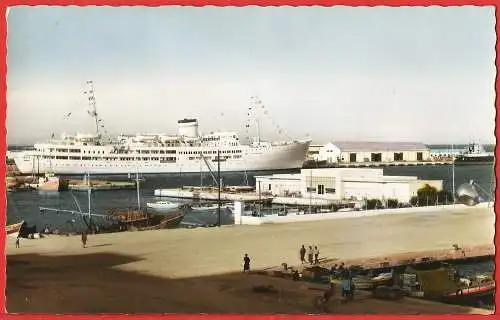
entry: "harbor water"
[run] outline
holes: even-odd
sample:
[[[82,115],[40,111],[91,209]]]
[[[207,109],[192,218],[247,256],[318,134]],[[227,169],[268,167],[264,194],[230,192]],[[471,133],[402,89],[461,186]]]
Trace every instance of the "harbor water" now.
[[[38,207],[47,207],[80,211],[78,205],[82,212],[88,212],[88,198],[87,193],[74,191],[52,192],[34,191],[30,192],[13,192],[7,194],[7,225],[24,219],[30,226],[36,225],[38,231],[46,225],[62,230],[75,231],[82,227],[83,222],[79,216],[47,214],[42,215]],[[146,175],[140,183],[141,206],[145,207],[147,202],[158,200],[154,195],[154,189],[163,188],[177,188],[186,185],[198,186],[203,185],[215,185],[212,178],[208,172],[202,176],[198,173],[189,174],[184,173],[176,174]],[[135,189],[128,190],[96,191],[92,193],[91,202],[91,212],[103,214],[114,208],[137,207],[137,193]],[[384,167],[384,175],[416,176],[422,179],[441,179],[445,189],[452,190],[452,169],[450,165],[433,166]],[[455,183],[456,187],[463,183],[473,180],[487,192],[494,192],[495,175],[493,165],[455,166]],[[224,185],[241,185],[246,184],[255,185],[254,176],[272,174],[272,172],[249,172],[245,173],[221,173]],[[188,212],[183,221],[184,225],[197,224],[215,224],[217,220],[216,214],[209,211],[205,212]],[[229,211],[221,211],[221,224],[233,224],[233,219]],[[130,179],[125,175],[108,177],[97,176],[92,178],[104,178],[125,181]],[[299,171],[279,171],[282,173]]]

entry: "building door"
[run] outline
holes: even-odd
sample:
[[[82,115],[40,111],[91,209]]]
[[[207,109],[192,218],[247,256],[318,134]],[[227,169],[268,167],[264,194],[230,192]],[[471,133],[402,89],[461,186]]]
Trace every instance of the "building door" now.
[[[357,162],[357,154],[355,153],[350,153],[349,156],[349,160],[352,164],[353,163]]]
[[[417,152],[417,161],[423,161],[423,153],[421,152]]]

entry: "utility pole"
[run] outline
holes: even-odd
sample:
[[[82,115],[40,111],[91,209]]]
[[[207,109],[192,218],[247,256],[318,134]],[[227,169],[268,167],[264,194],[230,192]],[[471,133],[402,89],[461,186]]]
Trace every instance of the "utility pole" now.
[[[220,149],[218,149],[217,154],[218,172],[217,171],[218,189],[218,227],[222,226],[221,225],[220,213],[221,209],[221,187],[220,168]]]

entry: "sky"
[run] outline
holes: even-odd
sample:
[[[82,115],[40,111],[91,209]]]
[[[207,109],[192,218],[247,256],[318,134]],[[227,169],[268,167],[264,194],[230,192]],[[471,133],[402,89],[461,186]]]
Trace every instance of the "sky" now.
[[[94,80],[97,110],[109,134],[132,133],[177,133],[177,120],[190,117],[197,118],[202,132],[221,130],[238,132],[243,140],[256,134],[255,122],[247,129],[249,106],[256,110],[249,97],[258,96],[265,108],[259,114],[252,112],[252,119],[258,118],[262,139],[310,138],[316,143],[344,140],[359,141],[410,141],[428,143],[466,143],[475,140],[485,143],[495,143],[495,29],[494,7],[342,7],[175,7],[23,7],[11,7],[8,15],[7,136],[8,144],[24,144],[49,139],[54,134],[96,131],[88,112],[88,100],[84,93],[86,80]]]

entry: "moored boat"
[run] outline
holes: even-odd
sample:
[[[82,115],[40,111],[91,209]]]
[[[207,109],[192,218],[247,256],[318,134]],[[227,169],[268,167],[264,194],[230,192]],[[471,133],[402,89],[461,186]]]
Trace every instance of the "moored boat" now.
[[[43,177],[39,177],[37,183],[34,183],[30,184],[31,187],[39,190],[46,191],[61,191],[68,190],[69,186],[69,180],[65,179],[62,179],[56,176],[52,173],[48,172]]]
[[[8,225],[5,228],[7,237],[8,236],[13,237],[17,237],[19,234],[19,232],[24,223],[24,220],[14,224]]]
[[[179,203],[176,203],[168,201],[158,201],[154,202],[150,202],[146,203],[147,207],[149,207],[158,210],[167,210],[178,209],[179,207]]]
[[[91,167],[94,174],[128,174],[134,171],[145,173],[180,173],[205,171],[215,171],[209,168],[217,164],[222,172],[235,172],[302,168],[311,140],[286,139],[279,141],[262,141],[259,133],[250,143],[243,143],[238,134],[232,131],[225,131],[205,133],[199,132],[197,118],[183,119],[177,121],[178,130],[176,134],[125,134],[115,137],[101,134],[103,127],[96,108],[93,82],[89,80],[87,93],[91,109],[88,114],[95,119],[96,129],[95,134],[81,133],[74,135],[62,134],[60,139],[55,139],[53,134],[51,139],[34,144],[33,149],[14,153],[12,157],[19,171],[24,174],[35,173],[35,168],[40,172],[55,170],[58,174],[71,175],[84,174]],[[255,106],[249,108],[248,117],[252,116],[250,110],[262,111],[265,107],[260,100],[255,99]],[[249,118],[246,128],[249,128],[252,121]],[[204,162],[208,167],[203,167]]]
[[[218,210],[219,207],[218,204],[213,204],[209,205],[204,205],[194,206],[190,206],[190,209],[194,211],[211,211]],[[232,205],[228,204],[225,205],[223,204],[220,206],[221,210],[230,210],[232,211],[234,209]]]
[[[140,231],[152,230],[165,229],[172,229],[178,227],[184,218],[184,214],[181,212],[177,212],[177,213],[164,216],[160,215],[151,216],[149,220],[149,225],[145,227],[139,228]]]
[[[490,164],[494,162],[495,158],[494,153],[490,152],[486,152],[480,144],[476,143],[472,143],[468,145],[467,149],[462,152],[457,156],[455,157],[454,161],[456,165],[465,165],[470,164],[468,165],[479,164]]]

